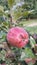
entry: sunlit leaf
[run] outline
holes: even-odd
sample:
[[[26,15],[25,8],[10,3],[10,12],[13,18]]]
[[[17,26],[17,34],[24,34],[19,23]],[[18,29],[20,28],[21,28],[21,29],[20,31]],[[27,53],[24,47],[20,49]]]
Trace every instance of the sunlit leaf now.
[[[16,0],[8,0],[8,3],[9,7],[12,7],[15,1]]]
[[[34,39],[30,36],[30,44],[32,48],[34,48],[36,43]]]
[[[3,13],[4,7],[0,5],[0,11],[2,11]]]
[[[0,33],[0,42],[7,40],[6,39],[6,33],[2,31]]]
[[[35,58],[35,57],[31,49],[29,48],[24,48],[26,49],[22,51],[24,52],[21,53],[21,58],[20,59],[21,61],[26,59],[27,58]]]

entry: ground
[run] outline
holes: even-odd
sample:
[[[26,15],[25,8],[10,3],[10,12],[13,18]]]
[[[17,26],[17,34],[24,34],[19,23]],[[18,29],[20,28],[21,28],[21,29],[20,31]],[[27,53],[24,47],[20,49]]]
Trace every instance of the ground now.
[[[35,26],[37,26],[37,19],[32,19],[34,20],[24,20],[21,22],[19,23],[22,24],[22,22],[24,26],[32,26],[30,27]]]
[[[20,22],[18,23],[22,25],[20,26],[22,26],[31,33],[34,34],[32,33],[37,33],[37,19],[34,19],[30,20],[23,20]]]
[[[34,22],[32,23],[27,26],[34,27],[32,26],[37,26],[37,22]]]

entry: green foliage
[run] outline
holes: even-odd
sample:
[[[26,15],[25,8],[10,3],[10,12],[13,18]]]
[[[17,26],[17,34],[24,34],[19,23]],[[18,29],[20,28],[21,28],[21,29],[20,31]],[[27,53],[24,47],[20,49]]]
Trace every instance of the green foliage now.
[[[36,43],[34,39],[30,36],[30,44],[32,48],[34,48]]]
[[[0,16],[3,14],[4,10],[3,6],[0,5]]]
[[[2,30],[0,33],[0,42],[6,41],[5,40],[6,36],[6,32],[5,34]]]
[[[31,49],[26,47],[22,52],[21,55],[20,60],[23,61],[27,58],[33,58],[34,60],[35,57]]]
[[[2,11],[4,10],[3,6],[0,5],[0,11],[4,12]]]
[[[19,6],[17,5],[17,7],[15,7],[15,9],[13,11],[12,8],[13,8],[13,6],[16,6],[17,2],[15,3],[15,0],[7,0],[7,1],[6,0],[0,0],[0,18],[1,20],[0,20],[0,43],[6,41],[6,36],[8,31],[10,27],[10,17],[8,17],[9,14],[8,13],[5,13],[5,11],[3,11],[8,9],[8,11],[13,18],[13,19],[17,21],[22,15],[23,17],[28,17],[28,15],[34,15],[35,16],[35,14],[37,13],[37,10],[35,10],[35,5],[34,5],[35,4],[35,1],[33,2],[33,0],[25,0],[26,2],[24,2],[24,5]],[[34,39],[30,37],[29,40],[30,40],[29,44],[28,45],[26,45],[26,47],[24,49],[18,49],[18,48],[11,47],[11,51],[15,53],[16,59],[15,61],[12,61],[12,59],[8,58],[5,57],[6,51],[4,49],[0,51],[0,63],[1,63],[1,59],[2,61],[5,61],[6,65],[11,65],[12,64],[12,65],[16,65],[17,64],[18,65],[19,60],[20,62],[23,62],[26,58],[32,58],[33,59],[37,58],[37,56],[32,52],[32,47],[34,47],[36,43]],[[22,22],[22,23],[18,23],[17,25],[25,28],[27,31],[29,31],[30,34],[37,33],[37,26],[34,27],[25,27],[25,26],[23,26],[25,24],[25,20],[24,23]],[[4,14],[6,18],[4,21],[2,21],[1,17],[3,17]],[[31,61],[29,65],[32,65],[33,63]],[[9,8],[11,9],[9,10]],[[28,20],[27,22],[29,22]],[[34,31],[34,30],[36,30]],[[31,44],[29,45],[29,44]],[[24,65],[26,65],[24,64]],[[20,0],[21,1],[21,0]],[[32,2],[32,3],[31,2]],[[37,5],[36,5],[37,6]],[[9,6],[9,7],[8,7]],[[34,9],[34,10],[33,9]],[[30,45],[31,45],[31,46]],[[37,65],[37,64],[36,65]]]
[[[9,7],[12,7],[15,1],[16,0],[8,0],[8,3]]]
[[[27,48],[25,48],[25,55],[27,56],[24,57],[29,58],[35,58],[34,54],[33,54],[31,49]],[[26,55],[26,54],[27,54],[28,55]]]
[[[9,29],[9,27],[10,23],[5,21],[2,23],[1,21],[0,30],[0,42],[6,41],[6,35]]]
[[[0,5],[4,7],[4,11],[5,10],[9,9],[8,6],[7,0],[0,0]]]

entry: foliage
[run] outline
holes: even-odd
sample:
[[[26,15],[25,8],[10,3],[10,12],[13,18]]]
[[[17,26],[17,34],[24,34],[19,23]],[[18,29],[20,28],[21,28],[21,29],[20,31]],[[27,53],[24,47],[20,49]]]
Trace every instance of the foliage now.
[[[35,1],[33,2],[33,0],[25,0],[26,2],[23,1],[21,2],[21,0],[20,1],[21,3],[24,3],[20,6],[20,5],[17,5],[19,3],[14,0],[0,0],[0,46],[1,46],[1,43],[3,45],[3,42],[7,42],[7,40],[6,40],[6,36],[9,29],[10,29],[10,24],[11,26],[19,26],[22,27],[25,29],[29,32],[29,34],[31,34],[32,35],[33,33],[37,33],[37,29],[36,28],[37,28],[37,26],[34,27],[28,27],[27,26],[26,27],[24,26],[25,23],[22,22],[21,20],[22,24],[21,23],[14,24],[12,25],[12,22],[11,22],[11,17],[14,18],[12,19],[13,20],[13,19],[17,21],[20,17],[24,17],[27,18],[29,14],[32,17],[31,15],[35,15],[36,16],[35,14],[37,13],[37,10],[35,10],[35,6],[34,5],[35,4]],[[27,46],[21,49],[15,48],[14,47],[10,47],[10,49],[12,53],[14,52],[15,55],[15,59],[12,57],[12,58],[6,58],[5,54],[7,53],[6,49],[2,49],[2,48],[0,48],[0,64],[2,64],[2,63],[6,63],[6,65],[19,65],[20,64],[20,65],[27,65],[26,63],[26,61],[25,62],[26,58],[31,58],[34,59],[34,60],[37,59],[37,56],[36,53],[34,53],[34,51],[32,50],[34,45],[34,49],[35,49],[35,44],[37,44],[36,41],[33,38],[31,38],[32,36],[29,37],[29,40],[30,42],[28,43],[28,45],[26,45]],[[27,64],[30,65],[30,64],[33,65],[34,62],[30,61],[30,63]],[[33,3],[31,3],[32,1]],[[37,62],[36,65],[37,65]],[[36,30],[34,31],[34,30]],[[33,4],[34,3],[34,4]],[[8,11],[8,12],[7,11]],[[35,50],[36,51],[36,50]],[[13,58],[13,59],[12,58]],[[14,59],[14,60],[13,60]]]
[[[20,60],[21,64],[25,59],[26,58],[35,58],[35,56],[31,48],[33,45],[34,44],[36,43],[33,41],[31,40],[33,39],[30,39],[32,42],[31,41],[32,46],[28,45],[25,47],[27,48],[21,49],[11,47],[11,50],[14,51],[14,52],[16,56],[16,61],[11,62],[13,61],[7,58],[6,60],[3,54],[4,51],[6,55],[6,51],[5,50],[3,51],[2,49],[1,53],[2,52],[0,61],[2,59],[3,62],[5,60],[6,65],[9,64],[13,64],[17,63],[17,65]],[[7,32],[3,29],[3,31],[0,27],[1,30],[0,35],[1,35],[0,39],[2,39],[0,41],[3,42],[1,41],[6,41],[6,36]],[[27,29],[25,30],[32,31],[29,33],[33,32],[34,34],[34,31],[30,29],[33,29],[29,27],[24,27]],[[5,27],[5,29],[8,30],[10,28],[7,29],[6,26],[8,27],[9,23],[8,26],[6,21],[4,25]],[[18,59],[18,63],[17,61]],[[21,24],[20,23],[20,25],[21,25]],[[3,28],[3,27],[2,26],[2,28]],[[33,26],[33,28],[34,28],[34,27]],[[4,57],[4,58],[3,59],[3,57]]]
[[[13,3],[14,5],[15,0],[8,0],[8,3],[9,7],[12,7]]]

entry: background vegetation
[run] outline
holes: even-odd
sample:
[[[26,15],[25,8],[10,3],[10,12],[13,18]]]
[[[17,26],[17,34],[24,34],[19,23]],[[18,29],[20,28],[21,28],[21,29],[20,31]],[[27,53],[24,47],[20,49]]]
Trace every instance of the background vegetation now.
[[[29,34],[31,34],[31,35],[35,33],[35,34],[37,34],[37,25],[34,26],[27,26],[33,23],[35,24],[36,23],[37,24],[37,0],[0,0],[0,46],[1,46],[1,43],[3,45],[3,42],[8,42],[6,41],[6,35],[8,31],[11,27],[15,27],[16,26],[22,27],[27,30],[28,33],[29,32]],[[1,50],[1,48],[0,48],[0,64],[4,63],[5,65],[27,65],[28,64],[28,65],[37,65],[37,56],[36,53],[33,52],[33,50],[32,50],[33,48],[32,47],[33,45],[37,44],[35,40],[30,38],[30,42],[29,42],[29,45],[26,46],[24,49],[18,49],[18,48],[11,47],[11,51],[15,53],[16,58],[14,59],[14,57],[11,58],[6,58],[5,55],[6,54],[6,50],[4,49]],[[36,59],[36,61],[35,64],[34,64],[34,62],[31,61],[31,62],[27,63],[25,61],[26,58],[32,58],[32,59]],[[37,48],[36,49],[34,47],[35,51],[37,51]],[[31,43],[31,46],[30,43]],[[22,53],[24,53],[22,54]],[[35,47],[35,46],[34,46]]]

